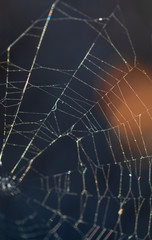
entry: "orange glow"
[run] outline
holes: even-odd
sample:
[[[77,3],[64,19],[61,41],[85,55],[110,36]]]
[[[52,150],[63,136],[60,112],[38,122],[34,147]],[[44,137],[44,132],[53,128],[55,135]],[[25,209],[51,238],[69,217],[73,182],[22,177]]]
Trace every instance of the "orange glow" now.
[[[150,76],[143,71],[137,68],[134,68],[128,73],[119,80],[115,81],[110,77],[106,79],[106,83],[101,87],[107,94],[102,97],[100,107],[102,108],[109,125],[112,127],[116,127],[116,134],[124,149],[125,151],[126,149],[132,154],[138,154],[145,157],[152,154],[152,76]],[[117,77],[112,71],[110,75]],[[119,131],[119,136],[117,135]]]

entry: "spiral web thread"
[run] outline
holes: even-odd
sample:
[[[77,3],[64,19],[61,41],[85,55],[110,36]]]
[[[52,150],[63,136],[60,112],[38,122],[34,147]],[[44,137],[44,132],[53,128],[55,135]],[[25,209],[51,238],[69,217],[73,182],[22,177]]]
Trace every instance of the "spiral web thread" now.
[[[79,9],[62,1],[56,1],[51,7],[48,15],[37,20],[8,47],[6,61],[1,62],[1,69],[6,72],[5,82],[1,83],[1,88],[5,88],[6,92],[0,103],[4,110],[4,123],[3,142],[1,150],[2,167],[8,161],[9,177],[14,187],[6,190],[15,196],[14,183],[19,190],[28,211],[25,215],[14,220],[12,233],[18,231],[18,239],[39,239],[39,235],[46,239],[83,239],[87,240],[112,239],[151,239],[151,219],[152,215],[151,196],[151,154],[145,137],[142,123],[146,114],[151,122],[151,107],[144,104],[127,79],[133,71],[137,71],[144,78],[151,80],[147,73],[140,67],[130,36],[123,19],[121,10],[118,3],[108,16],[94,18],[89,16]],[[120,85],[123,81],[127,81],[128,87],[134,96],[139,100],[142,107],[142,112],[138,114],[132,114],[130,120],[123,118],[123,122],[114,126],[109,119],[106,108],[114,115],[117,106],[111,101],[110,94],[114,95],[122,103],[129,108]],[[132,129],[131,121],[136,122],[142,143],[139,143]],[[53,161],[58,161],[59,169],[53,170],[51,165]],[[125,132],[125,143],[122,139],[121,132],[122,126]],[[136,143],[136,151],[132,148],[131,141]],[[55,159],[54,148],[60,153]],[[70,44],[74,49],[70,56],[69,52]],[[4,185],[4,179],[1,178],[1,186]],[[2,213],[0,218],[4,221],[5,217]],[[72,38],[76,27],[78,30]],[[73,41],[76,36],[79,42]],[[85,37],[79,39],[79,34]],[[128,131],[132,131],[131,137]],[[114,91],[117,86],[119,90]],[[19,54],[15,55],[18,50]]]

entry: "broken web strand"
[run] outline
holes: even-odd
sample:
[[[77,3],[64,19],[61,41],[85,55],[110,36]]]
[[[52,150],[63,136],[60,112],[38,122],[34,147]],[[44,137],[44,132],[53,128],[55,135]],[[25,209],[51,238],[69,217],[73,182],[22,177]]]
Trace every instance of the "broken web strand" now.
[[[50,21],[50,16],[52,13],[52,9],[53,9],[55,5],[53,5],[51,9],[47,19],[43,30],[42,35],[40,39],[39,45],[41,45],[42,40],[46,30],[48,23],[49,19]],[[37,134],[37,132],[34,137],[32,138],[22,155],[21,158],[15,166],[12,171],[12,174],[20,162],[23,158],[25,154],[28,150],[28,149],[31,145],[31,143],[32,143],[34,139]],[[36,157],[33,157],[35,158],[31,160],[31,162],[27,168],[25,172],[22,176],[23,176],[23,179],[21,176],[20,181],[22,181],[27,172],[28,172],[30,168],[32,163]],[[28,78],[24,87],[23,92],[24,94],[27,85],[27,81],[28,82],[31,75],[31,71],[28,76]],[[57,108],[57,103],[59,100],[58,98],[57,101],[55,103],[54,108],[53,106],[52,111]],[[68,84],[61,95],[65,94],[64,93],[64,92],[70,83],[70,81]],[[81,63],[77,70],[81,67],[82,64],[85,59],[84,57],[84,59]],[[34,64],[33,62],[31,69],[32,72],[34,65]],[[76,71],[74,75],[72,76],[71,81],[72,79],[75,75],[78,72]],[[3,146],[3,150],[4,148],[4,147],[7,141],[6,140]],[[36,59],[37,53],[34,59],[34,61],[35,63]],[[90,49],[91,51],[91,49],[95,43],[96,42],[94,42]],[[12,124],[10,131],[11,134],[11,128],[12,129],[13,129]],[[39,50],[39,46],[37,49],[38,49],[37,51]],[[9,55],[8,57],[8,62],[9,60]],[[38,129],[38,131],[37,131],[38,133],[40,129]],[[8,133],[7,140],[8,138],[8,137],[10,134],[9,135]],[[99,34],[100,34],[99,32],[98,36],[99,38]],[[16,42],[15,40],[14,45]],[[49,115],[48,113],[47,118]],[[20,39],[19,37],[18,41]],[[88,51],[87,55],[89,53]],[[23,93],[22,97],[24,95]],[[47,148],[43,149],[46,150],[46,149]],[[42,150],[41,154],[43,152]],[[15,119],[14,122],[15,124]],[[41,127],[43,124],[42,122],[42,124]],[[12,44],[11,46],[13,46]],[[100,20],[101,22],[101,19]],[[9,51],[8,52],[9,54]],[[20,102],[21,104],[21,101]],[[19,111],[19,108],[18,109]],[[16,115],[17,117],[17,114]],[[39,154],[38,155],[39,157]]]
[[[33,61],[31,68],[29,72],[28,77],[25,84],[21,98],[20,103],[17,109],[16,115],[15,115],[13,123],[5,141],[2,147],[1,155],[2,157],[3,151],[11,133],[14,125],[15,123],[16,118],[20,108],[21,103],[29,81],[30,79],[31,74],[34,68],[39,50],[44,36],[49,22],[51,18],[53,11],[56,6],[56,5],[59,1],[60,0],[56,1],[55,2],[52,6],[49,13],[44,26],[40,40],[38,45],[36,54]],[[36,20],[36,22],[32,24],[32,26],[25,31],[16,41],[12,43],[8,49],[7,62],[7,73],[9,72],[9,67],[10,51],[11,47],[25,35],[37,22]],[[29,150],[28,149],[31,145],[35,137],[36,136],[34,136],[29,143],[22,155],[20,159],[14,167],[11,172],[11,174],[13,174],[15,170],[21,161],[24,157],[25,153]],[[36,157],[33,159],[32,159],[30,163],[25,172],[20,179],[20,181],[22,181],[24,177],[29,170],[31,166],[32,163]],[[52,111],[54,111],[57,107],[57,103],[59,99],[55,102],[54,108],[53,106]],[[8,74],[7,74],[7,78],[6,83],[7,81],[6,87],[7,89],[8,85]],[[45,120],[44,121],[48,118],[49,114],[48,114]],[[5,135],[5,129],[4,131],[4,137]],[[39,127],[38,132],[40,129]],[[45,147],[44,152],[46,149]],[[6,95],[5,99],[7,97]],[[37,134],[38,133],[34,134],[37,135]],[[43,152],[42,150],[41,154]],[[43,123],[42,124],[43,126]]]
[[[45,122],[47,118],[48,118],[51,113],[57,109],[57,106],[58,102],[69,86],[73,78],[75,78],[75,76],[81,67],[94,46],[100,35],[100,32],[99,32],[94,42],[93,43],[85,56],[76,70],[72,76],[70,80],[66,86],[61,94],[60,98],[58,98],[56,102],[55,103],[55,104],[52,109],[47,115],[46,119],[43,121]],[[20,182],[22,181],[30,169],[31,166],[34,160],[40,155],[50,146],[54,143],[57,139],[56,139],[35,156],[33,159],[31,159],[28,165],[28,166],[25,171],[20,178],[19,181]],[[31,140],[24,152],[20,160],[19,159],[19,163],[24,156],[34,139],[43,124],[42,124],[38,130],[35,135]],[[17,165],[15,167],[12,171],[12,174],[16,168],[18,164],[17,162]],[[60,137],[62,136],[57,136]],[[71,128],[70,129],[71,131]]]
[[[82,143],[77,145],[77,149],[80,148],[85,155],[87,160],[86,162],[89,163],[89,168],[84,167],[82,173],[79,169],[80,174],[82,178],[82,185],[81,183],[82,190],[80,200],[81,209],[80,214],[79,221],[75,226],[77,230],[79,227],[79,222],[85,222],[84,221],[84,216],[86,211],[87,203],[92,196],[86,191],[87,187],[86,182],[88,169],[92,169],[93,174],[95,183],[98,189],[100,182],[97,175],[97,170],[103,172],[103,177],[102,181],[106,183],[106,189],[103,195],[97,191],[98,199],[99,199],[98,206],[102,206],[103,200],[108,199],[106,205],[106,209],[103,214],[104,218],[102,222],[105,226],[108,213],[110,210],[110,202],[117,197],[110,191],[110,176],[113,166],[111,163],[108,166],[108,170],[106,174],[105,165],[100,164],[99,159],[101,158],[97,157],[98,151],[94,138],[97,133],[101,133],[105,134],[107,141],[115,160],[115,164],[117,164],[120,169],[120,177],[119,181],[120,185],[118,198],[121,201],[115,200],[120,208],[118,208],[118,220],[116,221],[117,225],[121,222],[120,216],[122,216],[126,209],[122,210],[123,204],[125,208],[125,201],[122,202],[122,198],[121,194],[124,188],[121,185],[123,174],[122,167],[115,155],[112,140],[111,142],[110,132],[114,130],[114,127],[112,126],[108,129],[102,129],[100,125],[97,121],[93,122],[94,116],[92,112],[94,106],[100,104],[97,101],[89,110],[84,113],[81,118],[79,116],[77,124],[80,120],[84,125],[86,129],[83,133],[81,139],[78,140],[77,136],[76,123],[71,129],[73,134],[73,139],[77,139],[76,141]],[[128,202],[132,196],[135,208],[136,223],[134,230],[134,235],[136,235],[136,239],[140,239],[137,235],[137,227],[139,215],[141,209],[143,205],[144,200],[139,201],[139,204],[136,204],[136,198],[131,190],[132,188],[132,178],[134,170],[131,166],[130,162],[131,163],[133,158],[128,160],[125,155],[125,151],[122,144],[120,134],[115,134],[118,136],[119,144],[124,155],[125,162],[126,166],[125,166],[128,171],[129,179],[126,180],[129,181],[129,189],[125,198]],[[112,229],[104,228],[102,231],[98,225],[97,227],[91,227],[86,235],[89,240],[93,238],[96,233],[99,234],[98,238],[103,237],[104,240],[108,239],[111,236],[109,235],[117,237],[117,232],[115,227]],[[93,144],[93,148],[95,152],[96,156],[97,163],[94,163],[94,160],[89,155],[83,146],[84,140],[91,136]],[[45,187],[46,195],[43,201],[40,201],[40,206],[42,206],[46,209],[48,209],[48,204],[46,200],[50,195],[49,188]],[[61,188],[61,174],[53,177],[60,180],[54,183],[58,193]],[[57,232],[62,225],[61,221],[52,231],[58,240],[60,236]],[[58,207],[59,212],[62,219],[67,219],[69,216],[64,216],[61,212],[60,207]],[[23,177],[25,176],[28,170],[32,170],[32,166],[28,163],[30,168],[26,168],[26,169],[22,176]],[[55,113],[59,108],[57,101],[53,110]],[[68,190],[64,193],[69,196],[73,192]],[[120,226],[120,231],[125,240],[125,233],[123,236],[123,230]],[[81,79],[76,79],[84,84],[87,84]],[[62,198],[59,193],[58,198],[60,203]],[[108,36],[109,43],[115,48],[111,41]],[[98,207],[96,213],[97,215],[96,220],[99,216]],[[86,57],[80,66],[82,66],[87,59]],[[66,94],[64,89],[63,93],[61,97]],[[78,162],[83,166],[82,160]],[[72,74],[72,78],[76,78],[76,76]],[[93,221],[95,225],[97,220]],[[133,234],[127,239],[133,237]],[[72,176],[73,172],[68,175]],[[149,185],[151,181],[149,177]],[[106,196],[109,192],[110,196]],[[111,90],[105,93],[108,94]],[[94,46],[97,44],[94,42]],[[87,56],[90,56],[90,52]],[[64,137],[61,134],[60,137]],[[70,185],[69,187],[66,189],[70,189]],[[101,233],[97,231],[101,230]],[[69,88],[69,85],[66,87]],[[60,133],[59,126],[58,128]],[[142,130],[140,133],[142,134]],[[87,99],[84,100],[87,101]],[[134,160],[137,161],[137,159]],[[149,174],[150,177],[150,171]]]

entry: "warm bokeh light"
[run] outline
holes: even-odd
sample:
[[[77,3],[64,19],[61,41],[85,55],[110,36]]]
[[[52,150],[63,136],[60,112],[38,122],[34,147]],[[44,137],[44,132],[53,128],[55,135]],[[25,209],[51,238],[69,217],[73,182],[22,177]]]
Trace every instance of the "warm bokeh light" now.
[[[125,151],[128,150],[132,154],[138,154],[144,157],[148,156],[152,154],[152,79],[150,79],[151,76],[144,71],[136,67],[131,70],[130,72],[123,76],[120,80],[114,81],[110,79],[110,77],[106,79],[106,83],[101,88],[108,92],[101,100],[101,107],[104,111],[108,122],[111,127],[115,127],[115,132]],[[109,73],[113,76],[113,72]],[[117,78],[116,73],[114,78]],[[121,66],[118,67],[121,69]]]

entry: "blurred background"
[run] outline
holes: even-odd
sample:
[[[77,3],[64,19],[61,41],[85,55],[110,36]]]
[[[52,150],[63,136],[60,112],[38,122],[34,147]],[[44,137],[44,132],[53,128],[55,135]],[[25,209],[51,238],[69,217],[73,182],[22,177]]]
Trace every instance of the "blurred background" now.
[[[93,18],[108,17],[119,2],[124,22],[129,32],[137,57],[138,61],[144,64],[145,69],[149,72],[152,66],[152,13],[151,15],[152,4],[152,0],[121,0],[123,1],[109,0],[105,1],[99,0],[78,0],[76,1],[68,0],[63,2],[65,2]],[[0,47],[1,61],[5,60],[6,48],[34,22],[37,19],[43,14],[47,13],[53,1],[45,0],[0,0]],[[91,32],[86,28],[79,29],[80,25],[78,24],[69,23],[70,33],[66,27],[56,28],[52,26],[54,35],[58,36],[58,40],[54,39],[55,46],[50,45],[49,39],[54,37],[49,35],[50,23],[43,46],[45,53],[50,48],[52,52],[51,66],[54,67],[58,66],[75,69],[78,65],[80,61],[89,48],[90,44],[94,41],[96,34]],[[72,141],[65,137],[64,142],[62,139],[52,148],[51,152],[47,152],[41,160],[44,160],[44,163],[39,165],[37,169],[48,175],[64,172],[77,167],[77,157],[76,148]],[[14,198],[1,195],[0,194],[1,202],[0,212],[1,219],[0,223],[1,225],[0,240],[19,240],[26,239],[23,233],[22,238],[18,236],[17,229],[13,226],[12,222],[15,222],[17,218],[24,219],[25,216],[32,214],[25,204],[21,195]],[[27,50],[27,46],[21,45],[20,47],[15,49],[15,54],[13,51],[13,60],[18,63],[22,62],[23,66],[27,65],[31,52]],[[44,239],[44,234],[50,230],[43,220],[42,223],[38,216],[36,220],[33,214],[33,218],[31,215],[31,223],[33,224],[32,219],[36,222],[35,230],[36,232],[40,225],[43,229],[39,236],[30,236],[28,240],[37,239],[35,240]],[[79,240],[78,236],[70,230],[69,226],[64,226],[62,230],[61,234],[65,240],[74,239]],[[72,197],[65,205],[69,212],[71,211],[73,216],[77,219],[77,212],[70,203]],[[5,159],[5,174],[11,169],[7,156],[12,157],[11,153],[6,153]],[[42,219],[49,218],[47,211],[43,211],[40,206],[38,210]],[[28,178],[25,186],[23,186],[24,191],[28,193],[29,196],[33,196],[33,192],[28,186]],[[41,58],[38,61],[46,66],[51,56],[47,56],[43,62],[43,53]],[[0,81],[5,83],[5,72],[0,69]],[[3,131],[3,109],[1,108],[0,130]],[[91,218],[93,209],[93,205],[90,201],[90,207],[88,215],[86,218]],[[51,170],[49,170],[49,166],[50,162],[47,159],[47,154],[50,154],[54,160],[51,163]],[[114,58],[110,52],[105,52],[106,58],[110,59]],[[4,96],[5,87],[0,89],[1,96]],[[60,163],[60,157],[61,153],[63,159],[66,159],[66,162]],[[116,30],[115,39],[119,42],[119,35]],[[129,223],[130,219],[126,217],[128,220],[128,224],[126,227],[126,232],[129,231]],[[37,191],[34,197],[38,199],[39,192]],[[113,172],[113,180],[115,178],[116,168]],[[109,216],[109,226],[112,225],[112,221]],[[77,201],[76,199],[74,203],[77,210]],[[91,188],[95,187],[90,185],[90,191],[94,192]],[[24,231],[30,227],[25,225]],[[34,99],[27,103],[28,105],[35,100]],[[2,142],[3,134],[1,134],[1,144]],[[54,201],[53,204],[55,204],[55,197],[53,196]],[[123,44],[121,41],[120,44],[123,48]],[[59,31],[55,29],[60,29],[59,33],[55,31]],[[80,32],[82,32],[82,36],[80,38]],[[114,220],[114,215],[110,217]],[[1,174],[3,175],[3,170],[1,170]],[[148,211],[145,206],[145,212]],[[71,45],[69,43],[71,37]],[[7,229],[9,229],[9,233],[7,233]],[[14,151],[14,156],[17,154]],[[66,50],[64,52],[64,45]],[[76,189],[80,187],[77,185]],[[112,187],[114,188],[114,183]],[[51,239],[56,239],[52,237]]]

